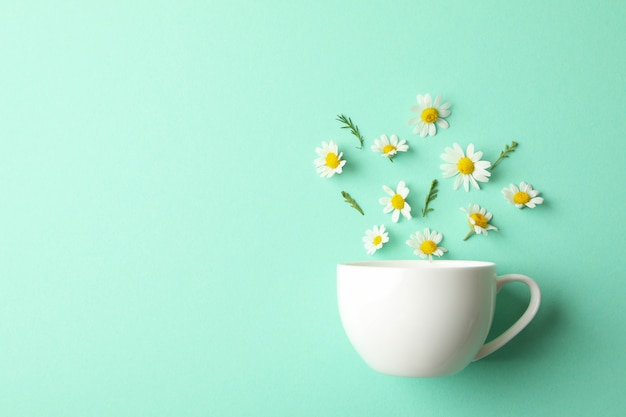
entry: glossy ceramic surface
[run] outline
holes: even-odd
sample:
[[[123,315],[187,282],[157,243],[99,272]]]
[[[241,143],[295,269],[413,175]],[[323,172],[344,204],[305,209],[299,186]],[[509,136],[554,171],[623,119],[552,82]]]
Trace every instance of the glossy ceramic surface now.
[[[337,285],[339,312],[346,334],[361,357],[374,369],[382,373],[402,376],[425,377],[449,375],[461,371],[473,360],[479,359],[498,349],[523,329],[533,318],[539,306],[540,294],[537,284],[529,277],[518,275],[496,276],[496,264],[472,261],[441,261],[381,261],[340,264],[337,269]],[[514,280],[526,283],[531,289],[530,305],[522,317],[508,330],[488,344],[483,346],[493,318],[497,290],[503,285]]]

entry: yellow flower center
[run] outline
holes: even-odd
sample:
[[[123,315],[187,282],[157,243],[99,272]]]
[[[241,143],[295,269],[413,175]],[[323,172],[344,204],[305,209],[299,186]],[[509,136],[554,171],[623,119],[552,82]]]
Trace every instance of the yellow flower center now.
[[[467,157],[463,157],[458,161],[457,166],[459,172],[466,175],[470,174],[474,172],[474,165],[473,161],[469,158]]]
[[[477,212],[478,213],[473,213],[469,216],[473,219],[475,223],[474,224],[484,229],[485,228],[487,227],[488,222],[487,218],[483,215]]]
[[[395,194],[391,199],[391,204],[394,209],[401,210],[404,208],[405,202],[403,197],[399,194]]]
[[[379,245],[382,241],[382,236],[378,235],[374,237],[373,242],[374,245]]]
[[[390,144],[386,144],[382,149],[382,152],[385,154],[387,154],[391,152],[396,150],[396,147]]]
[[[326,156],[325,163],[327,167],[334,169],[338,167],[340,162],[338,155],[332,152],[328,152]]]
[[[429,255],[433,254],[437,249],[437,247],[436,243],[431,240],[426,240],[420,245],[420,249],[424,254]]]
[[[435,122],[438,118],[438,111],[434,108],[430,107],[432,108],[427,108],[422,111],[421,118],[425,123],[431,123]]]
[[[529,202],[530,201],[530,197],[527,192],[522,191],[518,191],[520,192],[515,193],[513,197],[513,199],[514,203],[519,204],[525,204]]]

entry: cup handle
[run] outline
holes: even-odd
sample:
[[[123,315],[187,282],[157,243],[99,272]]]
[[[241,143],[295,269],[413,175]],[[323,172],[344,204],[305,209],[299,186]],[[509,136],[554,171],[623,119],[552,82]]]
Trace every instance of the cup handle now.
[[[541,299],[541,295],[539,287],[533,279],[527,276],[519,274],[508,274],[496,278],[496,288],[498,292],[506,284],[512,282],[522,282],[528,286],[530,290],[530,301],[526,310],[518,320],[509,328],[500,335],[482,346],[472,361],[478,360],[494,352],[508,342],[529,324],[536,314],[539,308]]]

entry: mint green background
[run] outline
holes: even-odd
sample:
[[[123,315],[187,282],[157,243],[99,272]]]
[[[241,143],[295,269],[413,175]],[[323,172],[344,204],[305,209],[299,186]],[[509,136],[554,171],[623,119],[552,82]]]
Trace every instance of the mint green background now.
[[[625,378],[624,225],[626,5],[608,0],[597,2],[533,1],[506,4],[498,1],[394,2],[113,1],[85,2],[4,1],[0,7],[0,416],[555,416],[623,415]],[[508,345],[453,377],[423,380],[383,376],[367,368],[351,347],[340,325],[335,298],[335,264],[367,258],[360,240],[366,228],[385,222],[393,239],[374,259],[413,258],[403,240],[427,226],[442,231],[448,259],[495,260],[499,273],[519,272],[535,277],[543,290],[543,305],[534,322]],[[491,162],[512,139],[520,142],[519,150],[501,165],[481,191],[452,191],[452,180],[441,180],[439,153],[454,142],[475,144]],[[442,181],[434,213],[393,225],[377,201],[381,185],[406,180],[416,215],[433,177]],[[440,93],[452,103],[451,128],[425,140],[413,135],[407,123],[416,93]],[[355,150],[356,140],[334,120],[338,112],[350,115],[370,142],[384,132],[409,139],[411,151],[390,164],[368,150]],[[316,176],[314,148],[330,138],[338,142],[348,160],[344,174],[328,180]],[[461,241],[467,229],[460,207],[476,202],[490,209],[501,232]],[[502,291],[492,334],[504,330],[526,306],[528,290],[514,284]],[[526,180],[542,191],[547,203],[534,210],[515,210],[499,194],[504,186]],[[365,218],[341,201],[340,190],[351,192],[367,212]]]

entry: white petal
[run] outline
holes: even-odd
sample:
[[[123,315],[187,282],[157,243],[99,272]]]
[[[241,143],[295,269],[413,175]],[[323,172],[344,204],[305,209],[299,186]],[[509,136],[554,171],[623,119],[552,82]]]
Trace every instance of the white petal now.
[[[453,166],[444,164],[439,167],[441,168],[443,172],[442,174],[444,178],[449,178],[459,174],[458,170],[457,170],[456,166]]]
[[[389,187],[385,185],[382,186],[382,187],[385,192],[386,193],[390,195],[390,196],[394,196],[395,194],[395,192]]]
[[[432,107],[432,98],[430,94],[428,92],[424,97],[424,103],[425,107],[429,107],[428,108]]]
[[[428,133],[429,128],[429,124],[425,123],[423,123],[420,132],[420,136],[422,137],[426,137]]]
[[[467,147],[466,154],[467,157],[471,159],[472,159],[473,162],[477,162],[473,160],[474,152],[474,144],[470,143]],[[480,159],[479,157],[478,159]]]
[[[455,191],[456,190],[457,190],[463,182],[463,177],[464,176],[460,175],[456,177],[455,182],[453,187]]]
[[[468,175],[461,175],[463,176],[459,176],[463,179],[463,185],[466,192],[469,192],[469,178],[472,178]],[[473,181],[473,178],[472,179]]]
[[[411,220],[412,218],[410,211],[411,213],[411,208],[409,204],[405,202],[403,209],[401,211],[404,216],[407,220]]]
[[[481,189],[480,188],[476,180],[473,176],[469,175],[468,176],[470,181],[474,188],[479,189]]]
[[[451,113],[451,111],[447,109],[445,109],[441,107],[439,107],[438,110],[439,117],[442,118],[448,117]]]
[[[474,162],[475,168],[484,170],[489,168],[491,165],[492,164],[488,161],[476,161],[478,162]]]
[[[419,116],[418,116],[410,119],[409,120],[407,124],[410,125],[412,125],[420,122],[418,121],[421,121],[421,117]]]
[[[397,223],[399,219],[400,213],[400,211],[398,210],[394,210],[392,214],[392,222]]]
[[[429,129],[429,133],[428,131],[429,136],[435,136],[436,134],[436,127],[434,123],[430,123],[429,125],[428,123]]]
[[[401,195],[404,199],[408,196],[409,192],[409,190],[405,185],[404,181],[400,181],[398,184],[397,189],[397,193]]]
[[[470,158],[475,164],[483,161],[480,161],[483,155],[483,152],[481,151],[476,151],[478,152],[474,152],[474,153]],[[469,158],[469,155],[468,156]]]
[[[475,173],[472,175],[475,180],[482,182],[488,182],[489,180],[489,176],[479,172],[480,173]]]
[[[449,124],[445,119],[439,118],[436,120],[436,124],[440,127],[444,129],[445,129],[449,128]]]
[[[446,152],[441,154],[440,158],[449,163],[456,165],[461,157],[458,157],[460,156],[454,154],[454,150],[450,149],[451,148],[446,148]],[[447,151],[450,150],[450,152]]]

